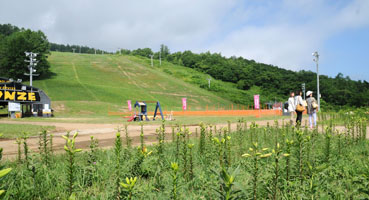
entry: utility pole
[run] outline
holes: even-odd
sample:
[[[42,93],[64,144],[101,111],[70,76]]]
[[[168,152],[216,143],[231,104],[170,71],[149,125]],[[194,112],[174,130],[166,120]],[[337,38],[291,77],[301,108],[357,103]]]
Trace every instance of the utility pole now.
[[[36,69],[34,69],[38,62],[36,59],[37,53],[29,52],[25,52],[26,56],[29,57],[29,60],[25,60],[25,62],[29,62],[28,69],[29,67],[30,72],[29,74],[25,73],[24,75],[29,75],[30,77],[30,86],[32,86],[33,78],[33,76],[37,76],[40,74],[33,74],[33,72],[36,72]]]
[[[210,90],[211,78],[210,76],[208,79],[207,77],[208,82],[208,86]]]
[[[319,67],[318,63],[319,61],[319,56],[320,56],[316,50],[313,54],[312,52],[312,54],[315,58],[312,60],[316,62],[317,76],[317,94],[318,106],[319,110],[318,111],[322,110],[321,109],[320,104],[320,97],[319,82],[319,69],[318,71]]]
[[[96,56],[96,49],[94,49],[95,53]]]
[[[25,62],[29,62],[28,69],[29,67],[30,72],[29,74],[25,73],[23,74],[25,75],[29,75],[30,77],[30,81],[31,91],[32,93],[33,77],[33,76],[37,76],[40,74],[33,74],[33,72],[36,72],[36,69],[34,69],[38,62],[36,59],[37,53],[29,52],[25,52],[27,58],[28,56],[29,58],[29,60],[25,60]],[[33,105],[31,103],[30,107],[32,113],[33,111]]]
[[[159,57],[160,65],[161,67],[161,50],[159,53]]]
[[[306,96],[305,91],[305,83],[302,83],[302,87],[304,100],[306,99],[306,97],[305,94]]]
[[[155,55],[150,55],[151,59],[151,65],[153,68],[153,56]]]

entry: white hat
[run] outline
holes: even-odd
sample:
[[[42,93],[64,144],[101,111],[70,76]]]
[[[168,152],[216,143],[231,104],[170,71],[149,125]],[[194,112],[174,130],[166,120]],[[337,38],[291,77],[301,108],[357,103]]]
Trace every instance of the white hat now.
[[[310,94],[314,93],[312,91],[308,91],[306,94],[306,96],[310,96]]]

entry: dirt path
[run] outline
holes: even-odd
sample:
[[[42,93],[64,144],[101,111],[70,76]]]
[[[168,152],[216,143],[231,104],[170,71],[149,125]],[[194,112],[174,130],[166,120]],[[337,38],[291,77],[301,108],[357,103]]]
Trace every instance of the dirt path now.
[[[119,127],[121,129],[125,128],[117,124],[97,124],[75,123],[51,122],[18,122],[5,120],[7,121],[0,121],[0,123],[21,124],[29,124],[49,126],[56,126],[56,131],[52,133],[54,135],[53,142],[53,149],[56,151],[62,151],[65,141],[61,136],[66,134],[69,131],[71,135],[78,131],[79,135],[76,139],[76,144],[77,148],[88,149],[91,136],[99,140],[99,147],[106,148],[113,146],[116,133]],[[13,158],[17,153],[17,146],[14,139],[0,139],[0,145],[3,149],[4,158]],[[158,125],[145,125],[144,128],[145,142],[152,145],[156,140],[156,130],[161,125],[157,124]],[[128,126],[129,136],[133,139],[132,143],[137,145],[140,141],[140,137],[141,128],[139,124]],[[29,149],[33,152],[38,152],[38,144],[39,140],[38,137],[30,137],[28,140]],[[262,120],[255,123],[261,126],[266,126],[268,122],[270,125],[274,125],[274,120]],[[199,132],[199,125],[186,126],[191,132],[195,133],[197,127]],[[170,127],[166,127],[166,138],[171,138],[171,133],[172,131]],[[217,124],[217,130],[228,125],[224,123],[225,124]],[[238,124],[234,123],[230,126],[232,130],[236,130]],[[279,120],[279,124],[282,124],[282,120]],[[344,127],[336,127],[342,130]],[[249,121],[248,125],[250,125]]]

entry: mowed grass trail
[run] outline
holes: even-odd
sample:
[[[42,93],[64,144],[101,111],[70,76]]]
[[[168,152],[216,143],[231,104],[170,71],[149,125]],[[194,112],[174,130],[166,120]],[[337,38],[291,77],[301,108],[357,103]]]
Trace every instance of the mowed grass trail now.
[[[155,67],[151,67],[149,59],[142,59],[136,63],[137,57],[118,55],[101,55],[52,52],[48,59],[51,65],[51,70],[55,75],[47,79],[34,81],[34,86],[43,90],[48,94],[52,101],[52,107],[55,111],[55,115],[60,117],[83,116],[106,116],[108,111],[127,111],[127,100],[132,100],[132,104],[137,100],[156,101],[160,101],[161,105],[164,110],[177,110],[181,109],[181,99],[185,97],[188,103],[188,107],[192,110],[204,108],[208,105],[217,105],[221,106],[230,105],[230,101],[220,97],[196,86],[175,78]],[[154,104],[148,107],[150,111],[154,111]]]

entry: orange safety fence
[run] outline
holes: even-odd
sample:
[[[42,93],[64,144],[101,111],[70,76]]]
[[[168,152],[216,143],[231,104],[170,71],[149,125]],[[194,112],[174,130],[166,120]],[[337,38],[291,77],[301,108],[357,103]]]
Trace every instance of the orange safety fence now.
[[[253,116],[251,115],[258,117],[263,116],[267,116],[282,115],[282,111],[280,110],[274,110],[262,109],[260,110],[217,110],[197,111],[163,111],[164,116],[165,115],[171,114],[174,116]],[[107,115],[114,115],[129,116],[133,115],[133,112],[113,112],[109,111]],[[149,117],[150,116],[154,116],[154,112],[148,112]],[[160,115],[159,112],[158,115]]]

